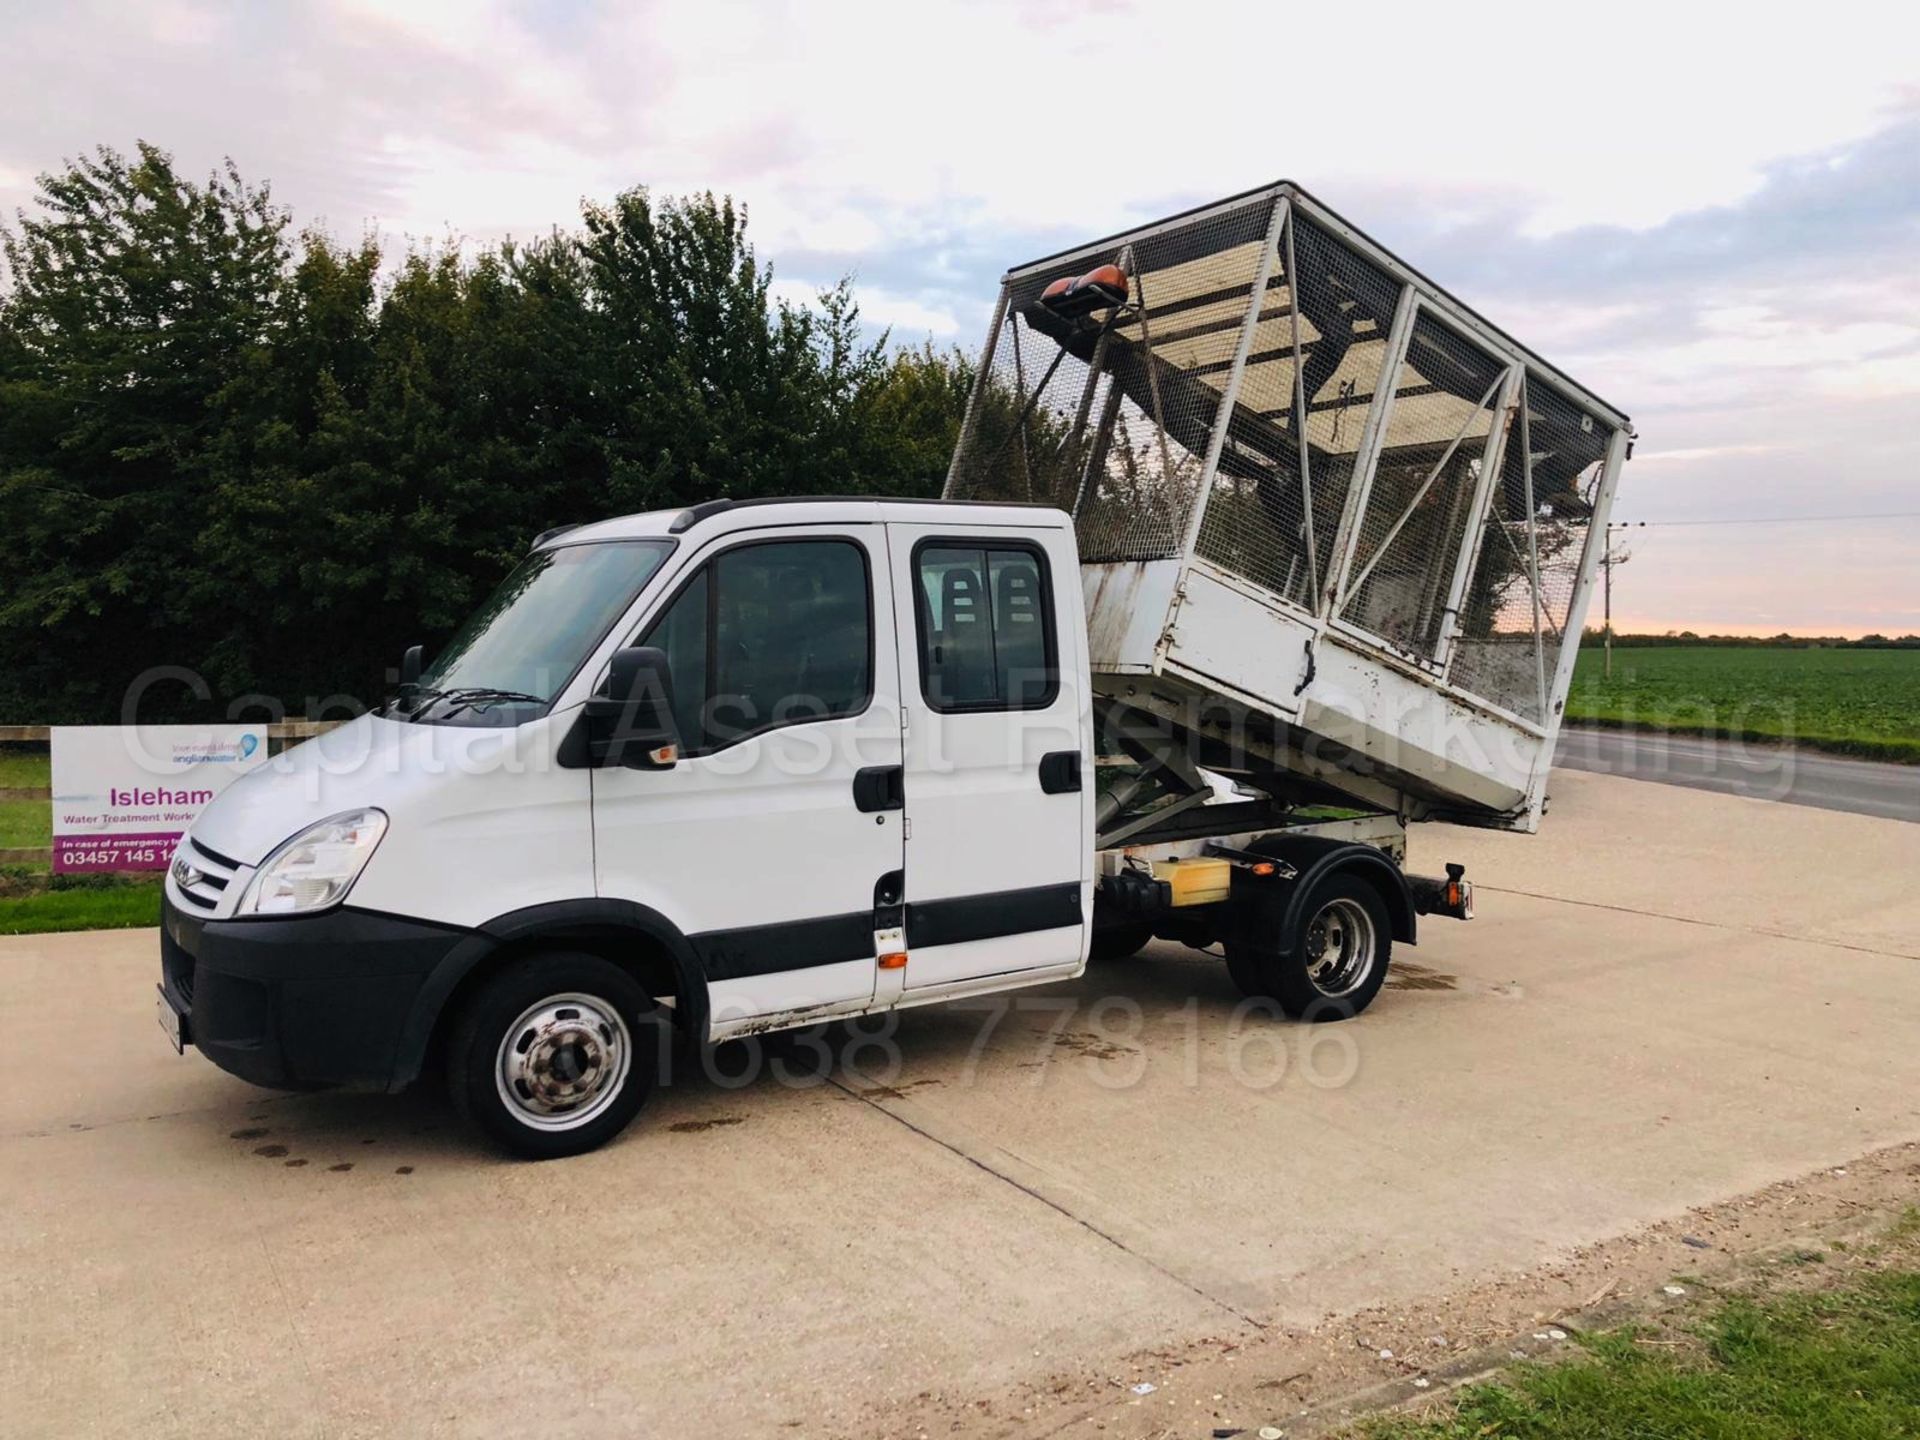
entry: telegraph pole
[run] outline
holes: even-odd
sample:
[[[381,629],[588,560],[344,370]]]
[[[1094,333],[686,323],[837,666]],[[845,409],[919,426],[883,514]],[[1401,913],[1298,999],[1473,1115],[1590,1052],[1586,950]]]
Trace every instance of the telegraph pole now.
[[[1615,551],[1613,544],[1613,532],[1631,528],[1630,522],[1608,523],[1606,529],[1605,546],[1601,563],[1604,569],[1603,584],[1603,615],[1604,678],[1611,679],[1612,668],[1613,628],[1611,621],[1611,581],[1613,566],[1631,559],[1630,551]]]
[[[1603,553],[1602,564],[1604,568],[1603,589],[1603,628],[1604,678],[1611,680],[1612,639],[1611,610],[1611,574],[1613,566],[1611,547],[1611,526],[1609,526],[1606,541],[1608,549]]]

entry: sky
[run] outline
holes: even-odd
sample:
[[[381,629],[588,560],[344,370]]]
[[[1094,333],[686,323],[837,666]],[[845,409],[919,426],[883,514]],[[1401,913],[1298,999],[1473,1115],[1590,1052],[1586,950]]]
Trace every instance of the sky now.
[[[1615,573],[1619,629],[1862,634],[1920,631],[1920,6],[1654,4],[1297,5],[1089,0],[773,4],[358,0],[269,5],[160,0],[140,6],[0,0],[0,216],[32,204],[34,175],[98,144],[157,143],[191,171],[231,158],[306,224],[438,243],[533,235],[575,222],[581,201],[642,184],[663,195],[710,189],[741,199],[781,295],[801,301],[852,273],[866,320],[903,340],[979,345],[1002,270],[1038,255],[1282,177],[1293,179],[1634,419],[1639,438],[1616,504],[1632,558]]]

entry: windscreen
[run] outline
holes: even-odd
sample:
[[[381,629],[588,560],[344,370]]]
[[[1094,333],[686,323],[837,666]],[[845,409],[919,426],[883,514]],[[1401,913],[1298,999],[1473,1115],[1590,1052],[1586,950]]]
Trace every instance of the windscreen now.
[[[477,693],[517,697],[467,703],[466,709],[550,704],[593,648],[631,604],[671,547],[667,541],[611,541],[554,547],[530,555],[467,622],[420,677],[421,693],[458,697]],[[443,700],[435,710],[452,708]]]

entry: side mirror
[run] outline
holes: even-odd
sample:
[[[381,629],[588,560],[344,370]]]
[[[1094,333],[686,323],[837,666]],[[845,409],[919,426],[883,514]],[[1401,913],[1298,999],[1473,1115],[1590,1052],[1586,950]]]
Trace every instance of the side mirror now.
[[[592,765],[650,769],[670,768],[677,762],[680,740],[673,712],[671,675],[666,652],[656,647],[625,647],[614,654],[604,692],[588,700],[584,720],[588,728],[588,751]]]
[[[423,646],[416,644],[408,648],[404,653],[399,674],[401,684],[410,686],[418,683],[423,667]]]

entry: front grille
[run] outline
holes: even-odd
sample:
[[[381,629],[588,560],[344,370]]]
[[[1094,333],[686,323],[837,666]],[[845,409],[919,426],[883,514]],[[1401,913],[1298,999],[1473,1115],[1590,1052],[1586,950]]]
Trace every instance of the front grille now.
[[[188,844],[206,861],[212,865],[230,873],[240,868],[242,862],[232,859],[212,850],[197,839],[189,837]]]
[[[198,875],[190,886],[182,880],[179,869],[174,873],[175,885],[182,899],[200,910],[211,911],[217,908],[222,894],[229,888],[240,863],[211,850],[189,836],[180,850],[176,865],[181,861]]]

